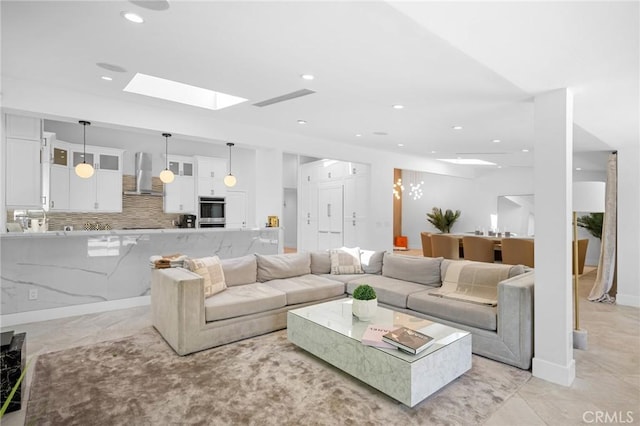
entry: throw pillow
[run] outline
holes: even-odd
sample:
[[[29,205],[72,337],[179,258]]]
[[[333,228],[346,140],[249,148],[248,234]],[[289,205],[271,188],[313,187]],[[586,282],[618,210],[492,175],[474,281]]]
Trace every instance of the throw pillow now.
[[[379,275],[382,273],[383,263],[383,258],[385,251],[360,250],[360,255],[361,265],[364,273],[371,274],[375,274]]]
[[[362,274],[363,272],[360,259],[360,251],[359,247],[352,248],[342,247],[343,248],[330,250],[331,266],[331,274],[339,275],[342,274]]]
[[[331,271],[331,264],[330,255],[329,251],[314,251],[310,252],[311,260],[311,266],[310,264],[312,274],[329,274]]]
[[[214,257],[209,257],[194,259],[189,259],[185,260],[185,264],[186,268],[202,277],[204,281],[204,297],[207,298],[212,296],[217,293],[221,292],[227,288],[222,267],[218,256],[212,256]]]

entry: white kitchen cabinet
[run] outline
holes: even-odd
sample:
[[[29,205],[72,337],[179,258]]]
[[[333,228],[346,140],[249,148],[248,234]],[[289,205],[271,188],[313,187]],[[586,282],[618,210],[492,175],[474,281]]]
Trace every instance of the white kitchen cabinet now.
[[[339,247],[343,246],[343,189],[342,185],[327,184],[321,184],[318,191],[318,249],[321,250]]]
[[[41,169],[42,141],[42,125],[40,119],[6,114],[5,119],[6,156],[5,163],[5,202],[8,208],[42,208],[42,173]]]
[[[70,183],[69,168],[51,165],[49,173],[49,193],[47,198],[48,208],[49,211],[68,211],[70,206]]]
[[[247,218],[247,195],[245,191],[227,191],[225,199],[225,228],[246,228]]]
[[[122,212],[122,150],[118,150],[101,147],[87,146],[86,155],[83,151],[82,146],[73,144],[70,153],[71,162],[68,170],[69,180],[69,211],[86,212]],[[78,177],[75,172],[75,166],[84,161],[94,166],[94,175],[86,179]]]
[[[6,205],[13,208],[17,207],[26,208],[41,208],[42,203],[41,192],[41,141],[24,139],[6,138],[6,184],[5,188],[6,200]]]
[[[365,164],[327,160],[321,160],[315,162],[303,164],[300,168],[299,194],[298,250],[305,251],[334,248],[344,245],[349,247],[366,246],[370,204],[370,177],[369,166]]]
[[[45,203],[44,210],[55,211],[69,211],[69,206],[70,186],[69,182],[70,148],[70,144],[56,140],[55,134],[51,133],[45,133],[45,138],[47,142],[46,150],[47,154],[43,159],[47,159],[43,163],[43,196]]]
[[[32,140],[33,141],[40,141],[42,137],[42,120],[38,118],[13,115],[11,114],[7,114],[5,123],[6,125],[5,130],[7,138]]]
[[[197,196],[214,196],[218,197],[225,196],[228,188],[224,185],[224,178],[227,173],[227,160],[223,158],[196,156],[197,180]]]
[[[174,174],[174,181],[164,185],[164,213],[196,214],[196,200],[194,170],[194,162],[192,157],[175,156],[169,155],[169,168]]]

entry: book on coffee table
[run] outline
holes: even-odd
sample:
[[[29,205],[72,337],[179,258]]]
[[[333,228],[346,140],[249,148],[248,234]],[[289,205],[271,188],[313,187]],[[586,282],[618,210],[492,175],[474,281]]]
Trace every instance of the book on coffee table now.
[[[393,345],[399,349],[412,354],[417,354],[426,349],[435,342],[434,338],[423,333],[405,327],[401,327],[384,334],[382,337],[383,342]]]
[[[383,335],[398,328],[397,326],[380,325],[370,324],[365,331],[362,337],[361,342],[365,345],[378,347],[391,349],[396,347],[392,345],[383,341],[382,338]]]

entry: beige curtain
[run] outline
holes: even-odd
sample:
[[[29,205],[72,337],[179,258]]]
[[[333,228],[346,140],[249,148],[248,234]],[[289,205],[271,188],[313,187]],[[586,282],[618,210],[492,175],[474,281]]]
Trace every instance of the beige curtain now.
[[[597,302],[614,303],[616,299],[608,294],[613,284],[616,261],[617,214],[617,153],[612,153],[609,157],[607,165],[607,173],[605,203],[605,210],[603,222],[601,251],[599,261],[595,282],[588,298],[591,301]]]

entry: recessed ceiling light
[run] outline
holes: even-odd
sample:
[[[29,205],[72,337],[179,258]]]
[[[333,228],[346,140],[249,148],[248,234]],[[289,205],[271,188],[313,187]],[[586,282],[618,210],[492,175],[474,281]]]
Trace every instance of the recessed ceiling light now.
[[[438,152],[434,150],[433,150],[432,149],[431,154],[434,154]]]
[[[111,77],[107,76],[101,76],[101,80],[102,79],[106,81],[112,81],[113,79]]]
[[[212,110],[218,110],[238,104],[246,101],[247,99],[211,90],[174,81],[139,73],[136,74],[123,90],[124,91],[157,98]]]
[[[404,144],[402,143],[398,143],[397,146],[400,147],[404,147]]]
[[[497,168],[500,169],[503,167],[500,165],[499,164]]]
[[[580,167],[576,167],[575,169],[576,171],[580,171],[583,169]]]
[[[472,159],[456,158],[454,159],[440,159],[438,160],[443,161],[455,164],[464,165],[497,165],[494,163],[478,159]]]
[[[308,74],[302,74],[300,77],[305,80],[314,80],[314,75]]]
[[[362,135],[363,134],[358,134],[360,133],[354,135],[357,137],[361,137]]]
[[[301,125],[304,125],[308,123],[304,120],[297,120],[297,123]]]
[[[462,130],[463,128],[462,126],[456,125],[457,126],[452,126],[452,129],[455,130]]]
[[[502,141],[499,139],[495,139],[491,141],[494,143],[499,143]]]
[[[144,19],[139,15],[135,13],[123,11],[122,13],[121,11],[121,16],[131,22],[140,24],[144,23]]]
[[[522,149],[522,152],[527,153],[530,151],[527,149]]]
[[[405,106],[398,104],[393,105],[393,108],[396,109],[403,109],[404,107]]]

